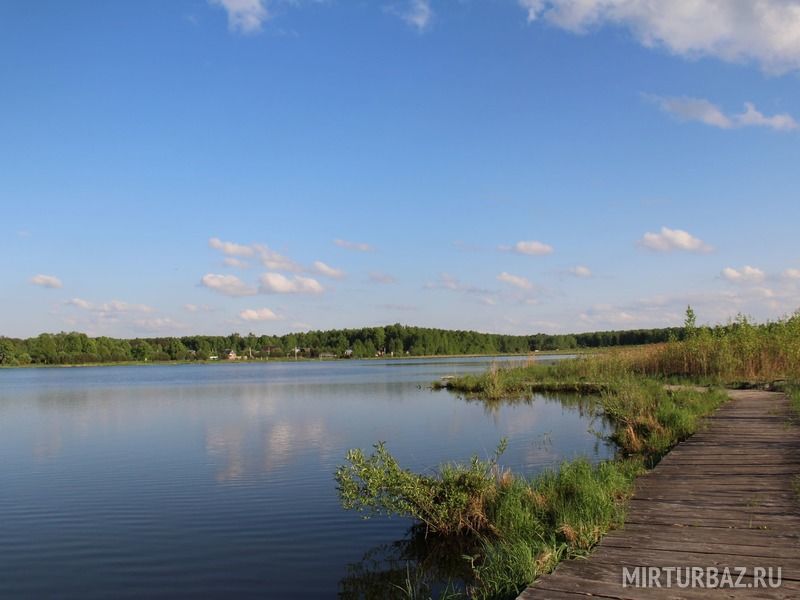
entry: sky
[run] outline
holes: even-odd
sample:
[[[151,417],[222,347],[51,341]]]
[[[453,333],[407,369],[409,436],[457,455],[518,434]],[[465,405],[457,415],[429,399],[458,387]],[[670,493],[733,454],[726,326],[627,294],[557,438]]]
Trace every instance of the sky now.
[[[741,313],[760,320],[780,318],[800,308],[800,0],[258,0],[140,0],[123,2],[6,0],[0,3],[0,335],[23,337],[75,329],[94,335],[137,336],[244,333],[268,334],[393,323],[516,334],[571,332],[680,325],[689,303],[702,323],[723,323]]]

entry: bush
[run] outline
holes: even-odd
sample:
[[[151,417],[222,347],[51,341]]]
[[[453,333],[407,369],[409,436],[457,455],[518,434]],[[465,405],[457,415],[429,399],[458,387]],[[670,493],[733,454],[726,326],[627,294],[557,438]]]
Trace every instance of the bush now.
[[[367,456],[359,449],[350,450],[346,456],[347,464],[339,467],[335,475],[343,508],[374,514],[400,515],[414,518],[425,524],[430,531],[446,535],[468,531],[478,533],[493,528],[486,516],[486,504],[492,501],[497,492],[495,472],[498,458],[506,448],[503,440],[494,457],[488,460],[481,460],[475,455],[468,465],[451,464],[443,466],[438,475],[430,476],[417,474],[401,468],[394,457],[387,451],[383,442],[374,445],[375,452]]]

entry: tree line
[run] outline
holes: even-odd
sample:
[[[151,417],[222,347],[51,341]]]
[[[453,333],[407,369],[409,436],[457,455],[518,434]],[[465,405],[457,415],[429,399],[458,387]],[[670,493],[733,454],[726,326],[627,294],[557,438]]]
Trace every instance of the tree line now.
[[[656,343],[683,337],[685,328],[644,329],[621,331],[607,331],[562,335],[507,335],[418,327],[396,324],[388,326],[295,333],[278,336],[233,333],[227,336],[191,336],[124,339],[105,337],[93,337],[77,332],[46,333],[27,339],[0,337],[0,365],[48,364],[52,365],[118,362],[171,361],[227,359],[231,352],[242,359],[269,359],[289,357],[316,358],[364,358],[378,356],[462,355],[467,354],[508,354]]]

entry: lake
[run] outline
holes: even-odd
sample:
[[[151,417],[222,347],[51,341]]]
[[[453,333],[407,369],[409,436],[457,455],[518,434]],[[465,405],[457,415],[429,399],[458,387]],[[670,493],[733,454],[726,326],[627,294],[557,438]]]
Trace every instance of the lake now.
[[[614,448],[597,436],[606,426],[582,403],[538,396],[528,403],[501,404],[492,408],[428,386],[441,377],[487,369],[491,358],[435,359],[68,368],[0,369],[0,597],[78,597],[82,598],[201,597],[320,598],[390,596],[392,582],[419,558],[406,519],[380,517],[367,520],[340,507],[332,474],[349,449],[383,441],[404,467],[428,471],[443,462],[490,455],[503,436],[509,442],[500,464],[529,475],[578,455],[597,460],[613,455]]]

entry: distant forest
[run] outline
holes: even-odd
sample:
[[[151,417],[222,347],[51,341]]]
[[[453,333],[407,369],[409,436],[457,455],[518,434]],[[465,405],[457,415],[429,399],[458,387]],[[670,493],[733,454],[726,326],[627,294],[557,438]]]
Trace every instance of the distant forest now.
[[[0,337],[0,365],[47,364],[56,365],[139,361],[227,360],[231,359],[258,360],[292,357],[303,358],[364,358],[382,356],[460,355],[467,354],[507,354],[656,343],[683,337],[684,327],[619,331],[608,331],[563,335],[538,334],[518,336],[416,327],[397,324],[383,327],[306,332],[275,336],[242,335],[235,333],[228,336],[198,336],[121,339],[105,337],[92,337],[76,332],[39,335],[28,339]]]

